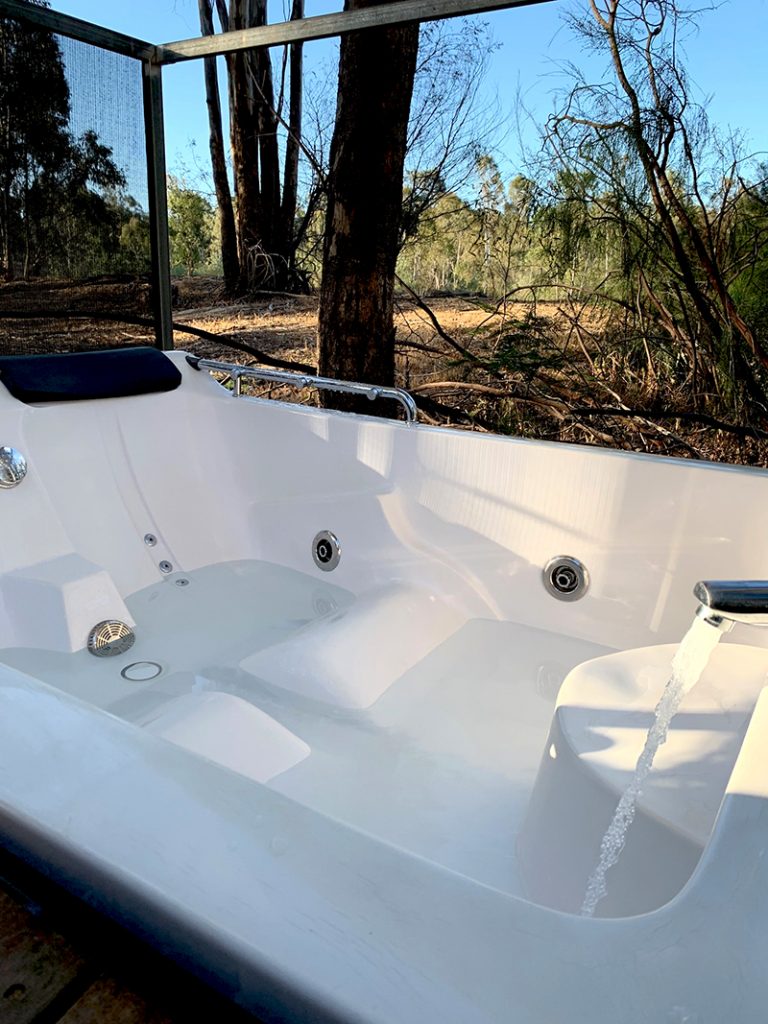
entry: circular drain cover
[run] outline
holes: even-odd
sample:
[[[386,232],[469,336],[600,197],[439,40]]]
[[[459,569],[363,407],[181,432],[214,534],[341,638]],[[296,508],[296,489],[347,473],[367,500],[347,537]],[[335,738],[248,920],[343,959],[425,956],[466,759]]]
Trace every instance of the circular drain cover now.
[[[116,656],[124,653],[132,647],[135,641],[135,635],[132,629],[126,624],[118,620],[104,620],[93,627],[88,635],[87,648],[90,653],[98,657],[107,657]]]
[[[121,676],[127,680],[132,681],[148,681],[157,677],[162,673],[162,667],[157,663],[148,661],[134,662],[121,670]]]

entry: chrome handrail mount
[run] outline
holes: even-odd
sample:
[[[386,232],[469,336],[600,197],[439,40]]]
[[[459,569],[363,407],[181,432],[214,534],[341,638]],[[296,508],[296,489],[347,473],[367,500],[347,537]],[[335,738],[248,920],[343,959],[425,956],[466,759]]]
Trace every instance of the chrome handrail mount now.
[[[241,396],[241,379],[254,379],[301,388],[311,388],[360,395],[372,400],[383,398],[392,399],[403,407],[406,425],[411,426],[417,423],[418,411],[415,400],[409,392],[401,388],[371,385],[287,371],[245,366],[195,356],[187,354],[186,359],[190,366],[199,370],[205,369],[228,373],[232,379],[234,397]]]

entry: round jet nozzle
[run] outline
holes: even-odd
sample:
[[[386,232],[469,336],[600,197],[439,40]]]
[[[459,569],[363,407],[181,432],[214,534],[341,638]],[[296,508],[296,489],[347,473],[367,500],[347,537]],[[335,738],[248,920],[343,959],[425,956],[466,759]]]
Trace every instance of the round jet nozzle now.
[[[589,584],[589,575],[585,566],[577,559],[571,556],[560,555],[553,558],[544,567],[542,575],[544,586],[551,595],[559,600],[568,601],[574,601],[583,597],[587,591]]]

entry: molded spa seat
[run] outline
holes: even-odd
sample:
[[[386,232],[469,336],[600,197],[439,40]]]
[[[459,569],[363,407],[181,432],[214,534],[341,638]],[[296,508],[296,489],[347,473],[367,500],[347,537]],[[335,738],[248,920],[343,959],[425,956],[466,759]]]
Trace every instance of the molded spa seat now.
[[[239,667],[247,673],[303,697],[351,710],[370,708],[394,682],[459,629],[466,619],[462,613],[427,590],[400,584],[373,591],[361,597],[351,606],[314,621],[285,641],[271,645],[242,660]]]
[[[583,663],[568,675],[559,693],[551,729],[517,847],[530,898],[565,911],[579,911],[589,875],[598,861],[601,840],[624,790],[631,779],[659,699],[669,677],[676,644],[620,652]],[[597,909],[601,916],[624,916],[648,911],[670,900],[688,880],[708,839],[758,695],[768,681],[768,649],[726,643],[716,648],[699,682],[685,697],[645,784],[620,862],[608,873],[608,894]]]

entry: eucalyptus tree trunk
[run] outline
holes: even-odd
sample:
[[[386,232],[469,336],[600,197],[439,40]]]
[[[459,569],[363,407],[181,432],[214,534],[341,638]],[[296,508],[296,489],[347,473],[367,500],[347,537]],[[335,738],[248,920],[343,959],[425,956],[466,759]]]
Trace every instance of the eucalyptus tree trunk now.
[[[291,46],[290,105],[289,123],[285,123],[276,103],[272,64],[268,48],[256,48],[235,53],[228,58],[231,145],[236,197],[236,221],[239,262],[239,291],[247,291],[256,288],[290,288],[294,253],[294,226],[298,184],[298,155],[301,126],[301,45]],[[266,25],[267,0],[230,0],[229,10],[222,0],[215,0],[223,31]],[[281,176],[278,130],[281,121],[287,129],[286,162],[281,191]],[[291,18],[303,17],[303,0],[294,0]]]
[[[395,375],[394,284],[403,198],[403,174],[409,116],[420,30],[417,24],[352,33],[343,38],[341,44],[336,120],[331,149],[320,302],[318,362],[321,375],[391,386]],[[333,397],[328,403],[344,408],[360,408],[354,399]],[[345,10],[374,6],[367,0],[346,0]]]
[[[10,235],[10,205],[9,201],[10,187],[4,184],[0,192],[0,274],[5,281],[11,281],[13,277],[13,266]]]
[[[284,169],[281,215],[283,236],[290,241],[292,246],[289,256],[289,273],[293,276],[295,265],[295,244],[299,162],[302,127],[303,75],[303,43],[291,44],[289,52],[290,65],[289,80],[289,110]],[[304,0],[293,0],[291,15],[291,20],[298,20],[304,17]]]
[[[237,237],[232,199],[227,170],[224,145],[221,108],[216,60],[213,56],[204,60],[205,83],[209,125],[209,143],[213,181],[218,208],[223,277],[227,292],[232,293],[237,289],[239,278],[239,266],[237,246]],[[210,0],[198,0],[202,35],[214,35],[213,17]]]
[[[240,51],[228,56],[231,149],[236,195],[236,225],[240,266],[238,291],[247,291],[253,279],[253,271],[260,254],[265,250],[262,223],[259,150],[259,123],[257,99],[255,93],[255,78],[252,72],[252,51]],[[257,15],[261,5],[259,0],[231,0],[228,28],[232,31],[258,25]]]

